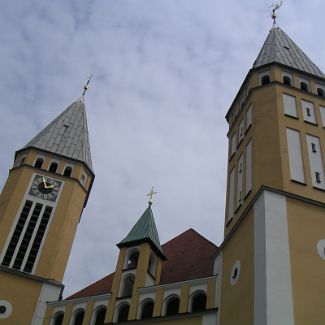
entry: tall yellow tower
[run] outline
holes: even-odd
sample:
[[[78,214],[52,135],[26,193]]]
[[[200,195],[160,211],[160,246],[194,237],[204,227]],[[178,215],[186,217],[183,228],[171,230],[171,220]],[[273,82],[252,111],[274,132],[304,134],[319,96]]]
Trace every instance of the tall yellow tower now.
[[[220,303],[219,324],[292,325],[317,325],[325,323],[324,307],[325,274],[325,188],[324,167],[325,147],[325,75],[289,37],[286,33],[277,26],[273,26],[257,58],[245,79],[226,116],[229,126],[229,153],[227,198],[225,222],[225,239],[217,259],[217,268],[222,269],[222,284],[220,288]]]
[[[83,96],[71,105],[24,147],[16,152],[14,163],[0,196],[0,324],[20,325],[25,324],[41,324],[45,313],[46,301],[58,300],[63,287],[61,283],[65,270],[78,223],[88,198],[94,178],[89,145],[87,123]]]

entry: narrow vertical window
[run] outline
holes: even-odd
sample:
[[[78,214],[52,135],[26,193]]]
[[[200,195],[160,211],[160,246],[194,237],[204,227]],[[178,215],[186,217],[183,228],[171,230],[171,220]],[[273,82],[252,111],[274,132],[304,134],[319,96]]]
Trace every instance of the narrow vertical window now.
[[[246,187],[246,196],[252,189],[252,140],[250,140],[246,147],[246,170],[245,177],[246,183],[245,181]]]
[[[241,205],[242,201],[242,194],[243,176],[242,172],[243,164],[243,155],[241,155],[238,161],[238,165],[237,182],[237,207],[239,207]]]
[[[70,177],[72,173],[72,167],[68,166],[66,166],[64,171],[63,175],[67,177]]]
[[[234,188],[235,182],[235,170],[233,169],[230,174],[229,176],[228,187],[229,185],[228,198],[228,214],[227,218],[228,220],[232,218],[233,217],[234,209]]]
[[[34,167],[37,168],[42,168],[42,167],[44,160],[41,158],[37,158],[34,164]]]
[[[250,105],[246,113],[246,131],[252,124],[252,105]]]
[[[301,103],[303,112],[304,120],[305,121],[311,123],[316,124],[316,119],[314,111],[314,107],[313,103],[306,101],[302,100]]]
[[[289,116],[296,117],[297,117],[296,101],[295,97],[285,94],[283,94],[283,100],[284,110],[284,114]]]
[[[244,120],[241,120],[240,125],[239,123],[238,135],[238,139],[239,143],[243,140],[244,136]]]
[[[320,109],[322,124],[322,126],[325,127],[325,107],[321,106],[320,105]]]
[[[303,164],[301,146],[300,135],[299,131],[287,128],[286,130],[289,161],[289,166],[291,179],[305,184],[304,168]]]
[[[55,173],[57,171],[58,165],[56,162],[52,162],[50,165],[49,170],[49,172]]]
[[[310,166],[312,182],[312,185],[317,188],[324,189],[325,189],[324,175],[323,160],[322,154],[320,148],[320,140],[318,137],[312,136],[307,134],[306,137],[307,142],[308,154]]]
[[[16,225],[10,241],[3,259],[2,264],[3,265],[8,267],[10,265],[19,240],[22,234],[26,221],[31,209],[32,205],[32,201],[27,200],[24,205],[19,217],[18,221]]]

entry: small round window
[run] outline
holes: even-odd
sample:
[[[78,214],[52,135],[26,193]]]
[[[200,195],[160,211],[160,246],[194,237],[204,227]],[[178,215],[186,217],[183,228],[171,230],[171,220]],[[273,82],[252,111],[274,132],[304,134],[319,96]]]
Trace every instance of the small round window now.
[[[230,278],[230,283],[233,285],[235,285],[237,282],[239,278],[240,274],[240,262],[239,260],[235,262],[231,271]]]
[[[5,319],[7,318],[11,315],[12,311],[12,306],[9,302],[4,300],[0,300],[0,321],[1,319]]]

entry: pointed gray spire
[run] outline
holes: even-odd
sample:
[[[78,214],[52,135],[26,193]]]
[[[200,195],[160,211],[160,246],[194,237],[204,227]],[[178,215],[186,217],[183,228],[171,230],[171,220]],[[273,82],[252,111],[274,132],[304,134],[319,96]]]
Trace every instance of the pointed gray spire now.
[[[167,259],[163,253],[160,243],[157,229],[155,223],[153,214],[150,202],[148,207],[128,234],[122,241],[117,244],[118,247],[131,246],[136,245],[143,242],[149,242],[152,246],[152,247],[156,252],[159,255],[164,259]]]
[[[62,156],[85,163],[90,170],[93,171],[90,149],[87,122],[84,102],[82,97],[74,102],[70,106],[48,125],[25,146],[22,150],[29,148],[34,148]]]
[[[253,65],[253,68],[257,68],[267,64],[273,63],[277,63],[285,65],[291,68],[293,68],[321,78],[325,78],[324,74],[308,57],[290,38],[283,30],[278,27],[273,27],[270,31],[268,36],[264,43],[262,48],[256,60]]]

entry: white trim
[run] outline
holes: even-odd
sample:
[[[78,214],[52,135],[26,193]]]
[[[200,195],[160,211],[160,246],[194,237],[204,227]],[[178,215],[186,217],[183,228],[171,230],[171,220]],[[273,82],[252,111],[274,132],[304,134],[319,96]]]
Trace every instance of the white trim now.
[[[254,325],[276,325],[281,324],[294,325],[290,258],[287,218],[286,196],[280,194],[264,190],[254,204]]]

